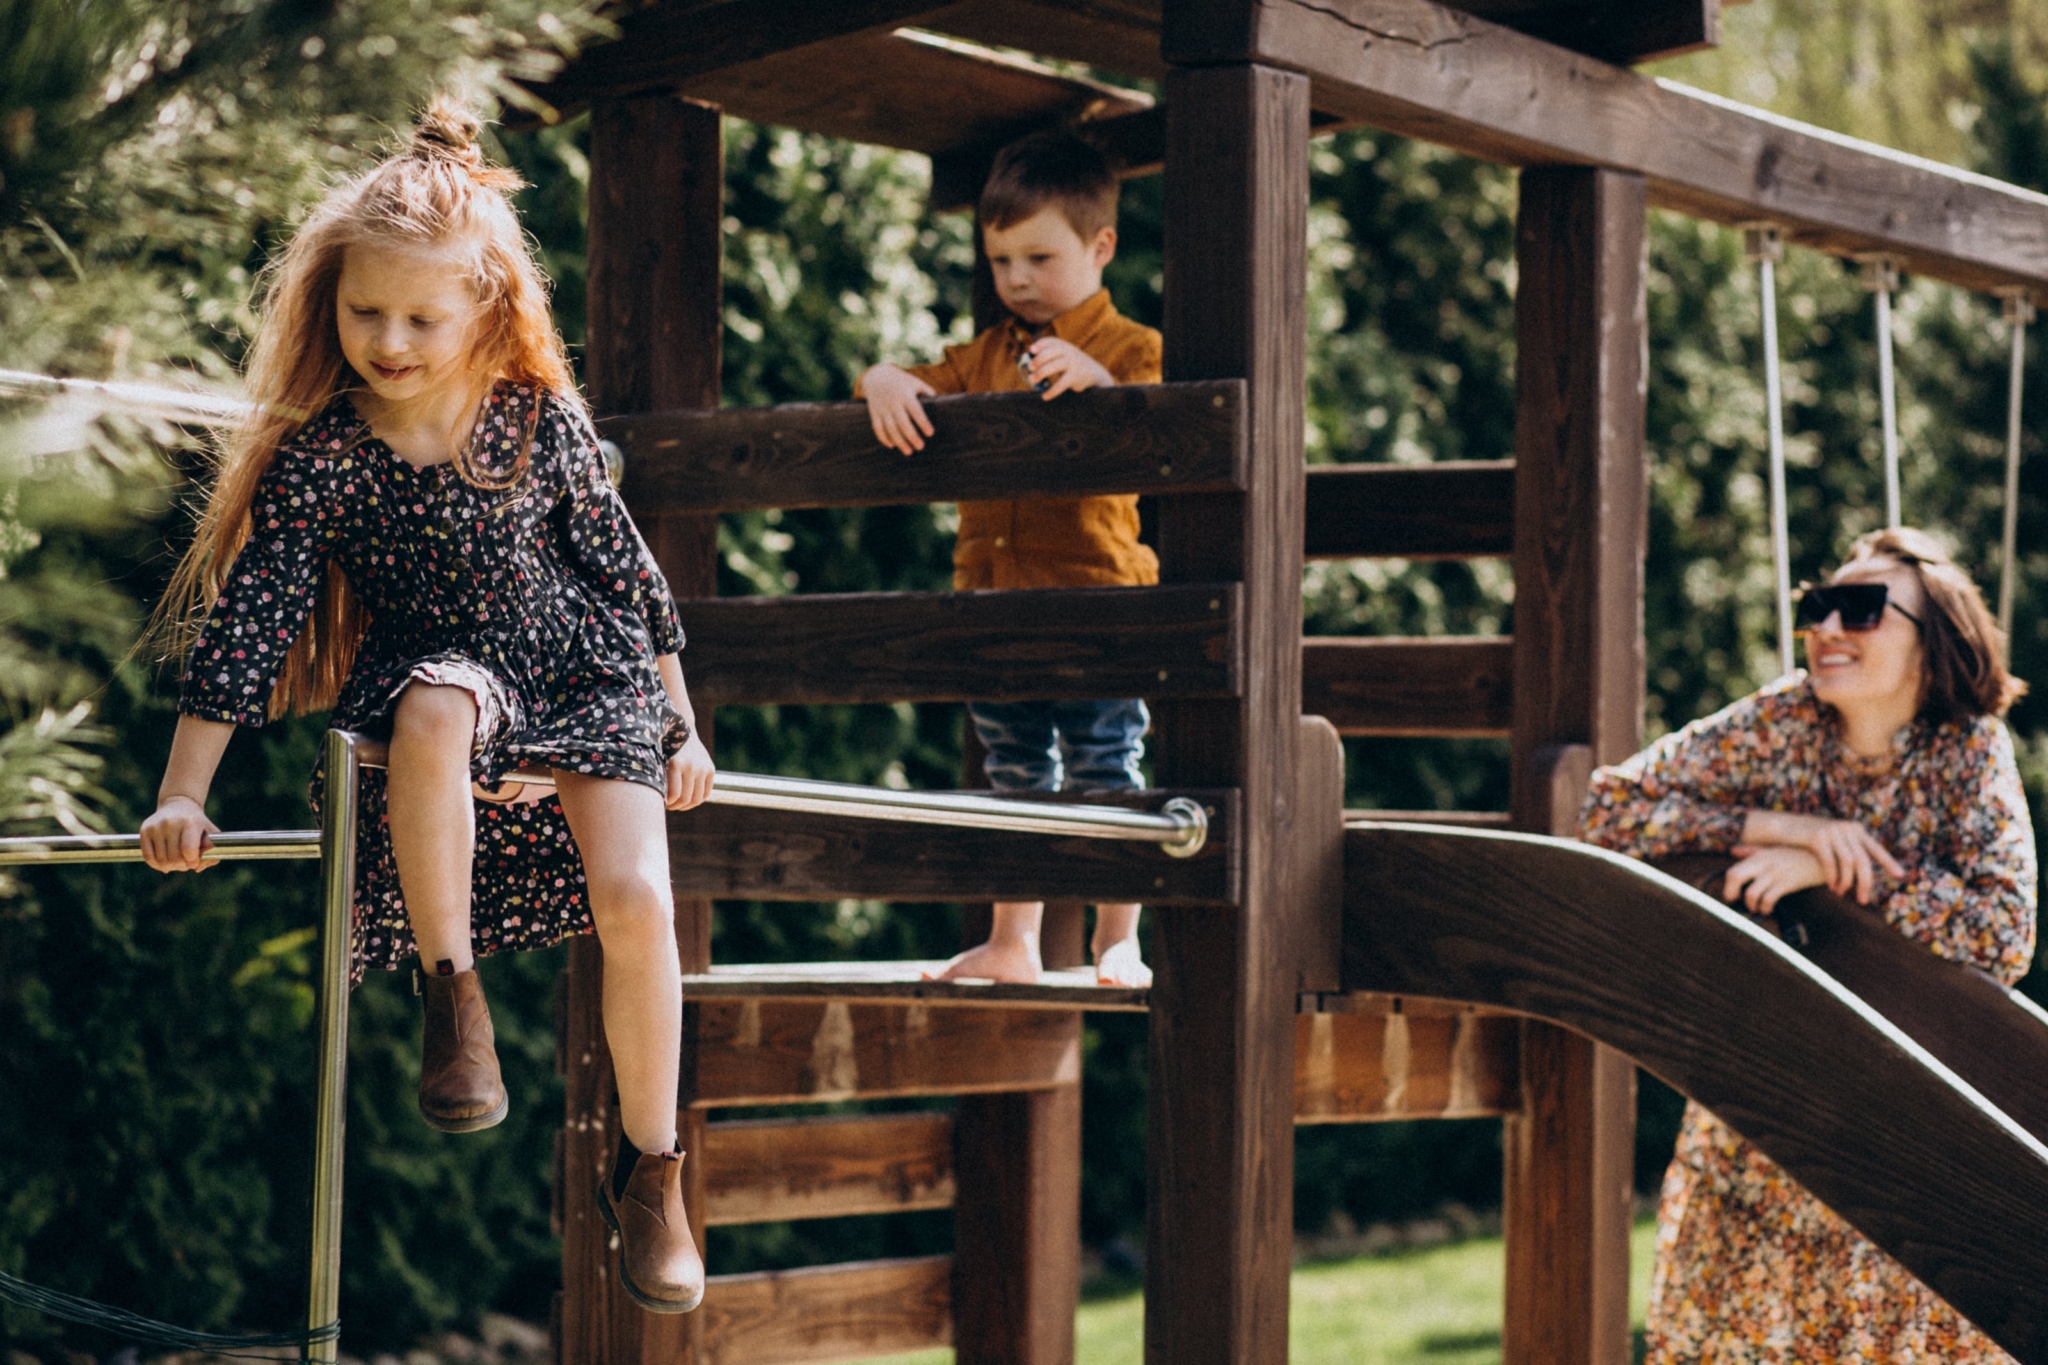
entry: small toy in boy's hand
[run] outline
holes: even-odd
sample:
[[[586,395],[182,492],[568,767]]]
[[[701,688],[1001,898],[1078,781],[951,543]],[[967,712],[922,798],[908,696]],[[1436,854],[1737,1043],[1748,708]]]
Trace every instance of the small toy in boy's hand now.
[[[1037,379],[1033,377],[1034,356],[1028,347],[1019,357],[1017,367],[1033,390],[1042,393],[1050,387],[1052,382],[1050,378]]]

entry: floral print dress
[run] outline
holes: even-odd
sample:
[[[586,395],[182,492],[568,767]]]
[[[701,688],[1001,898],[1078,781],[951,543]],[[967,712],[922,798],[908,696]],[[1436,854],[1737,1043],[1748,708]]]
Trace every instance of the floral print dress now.
[[[688,737],[660,681],[655,659],[681,649],[683,636],[666,583],[606,477],[596,442],[579,405],[561,396],[500,382],[484,401],[470,452],[485,483],[506,482],[525,456],[527,467],[505,488],[478,487],[447,464],[415,468],[374,435],[343,394],[279,450],[253,495],[251,531],[187,659],[180,712],[239,725],[262,725],[285,657],[318,602],[329,566],[340,569],[369,619],[330,722],[336,727],[387,736],[396,697],[414,680],[466,688],[478,704],[472,775],[488,787],[522,766],[551,767],[663,788],[665,763]],[[591,928],[582,861],[558,801],[551,795],[533,804],[477,803],[472,917],[475,952],[542,947]],[[416,951],[391,853],[383,771],[366,769],[361,783],[353,970],[396,967]]]
[[[1889,763],[1872,768],[1846,750],[1835,713],[1818,701],[1803,674],[1796,674],[1665,738],[1623,764],[1596,771],[1583,818],[1589,841],[1646,859],[1732,850],[1750,808],[1864,822],[1906,869],[1900,880],[1881,872],[1873,905],[1894,928],[1942,957],[1980,967],[2009,985],[2025,973],[2034,951],[2037,867],[2032,830],[2009,733],[1990,717],[1938,725],[1918,720],[1900,734]],[[1706,1109],[1691,1103],[1662,1188],[1648,1326],[1649,1362],[2007,1362],[2010,1356]]]

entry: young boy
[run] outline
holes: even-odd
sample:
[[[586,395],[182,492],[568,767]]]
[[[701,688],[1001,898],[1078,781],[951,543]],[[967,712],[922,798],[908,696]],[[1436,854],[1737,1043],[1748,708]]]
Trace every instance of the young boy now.
[[[1161,336],[1118,315],[1100,280],[1116,248],[1117,179],[1099,151],[1068,133],[1041,133],[1014,142],[999,154],[978,203],[977,220],[998,296],[1009,316],[935,363],[906,369],[882,363],[865,372],[857,391],[867,399],[877,440],[908,456],[920,450],[934,430],[919,400],[935,394],[1039,390],[1045,400],[1094,387],[1161,382]],[[1138,538],[1136,495],[961,503],[953,585],[960,590],[1156,584],[1158,559]],[[969,713],[988,754],[984,771],[998,790],[1116,790],[1142,787],[1139,763],[1150,718],[1141,699],[971,704]],[[989,942],[956,956],[939,975],[1032,983],[1039,978],[1042,902],[997,903]],[[1152,978],[1137,944],[1139,904],[1099,904],[1092,946],[1098,978],[1104,984],[1145,986]]]

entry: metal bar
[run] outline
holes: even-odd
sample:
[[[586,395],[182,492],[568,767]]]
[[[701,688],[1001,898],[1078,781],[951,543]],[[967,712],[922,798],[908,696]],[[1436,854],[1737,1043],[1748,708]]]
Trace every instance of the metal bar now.
[[[43,398],[67,397],[87,400],[102,408],[188,424],[223,427],[239,423],[254,411],[254,406],[244,400],[201,392],[135,383],[49,377],[28,372],[0,369],[0,396]]]
[[[2004,292],[2004,316],[2010,331],[2010,358],[2005,483],[1998,620],[2006,645],[2007,663],[2011,654],[2011,636],[2016,588],[2017,531],[2026,327],[2034,318],[2034,305],[2026,290]]]
[[[1879,380],[1887,518],[1888,526],[1895,529],[1902,525],[1902,506],[1892,319],[1891,312],[1892,293],[1899,286],[1896,263],[1888,256],[1878,255],[1861,258],[1864,287],[1874,293],[1879,367]]]
[[[307,1326],[314,1333],[338,1321],[341,1236],[343,1217],[343,1161],[347,1071],[349,982],[351,962],[359,772],[358,737],[342,730],[328,730],[325,739],[325,774],[320,841],[323,896],[321,1003]],[[338,1337],[325,1343],[327,1355],[315,1356],[309,1345],[306,1359],[335,1362],[339,1351]]]
[[[142,862],[139,836],[131,834],[94,835],[79,836],[23,837],[0,839],[0,866]],[[221,861],[310,860],[320,857],[320,833],[310,830],[221,832],[210,836],[207,857]]]
[[[1745,228],[1746,254],[1758,264],[1766,387],[1770,509],[1774,559],[1778,648],[1782,677],[1793,670],[1794,660],[1782,395],[1775,283],[1775,263],[1782,258],[1782,237],[1776,225],[1753,225]]]

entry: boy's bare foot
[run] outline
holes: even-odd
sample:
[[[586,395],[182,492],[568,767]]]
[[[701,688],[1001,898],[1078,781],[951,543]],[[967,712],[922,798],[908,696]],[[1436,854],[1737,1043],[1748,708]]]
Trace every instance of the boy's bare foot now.
[[[1040,980],[1041,960],[1029,944],[992,941],[954,956],[939,972],[923,974],[926,980],[986,979],[1009,984],[1037,984]]]
[[[1152,982],[1153,972],[1143,961],[1138,941],[1134,938],[1126,938],[1113,943],[1096,954],[1096,972],[1098,985],[1134,988],[1148,988]]]

